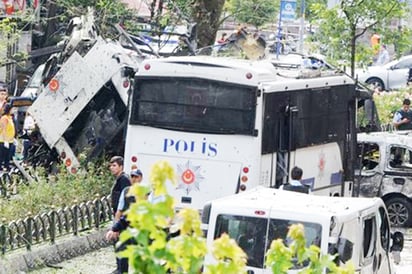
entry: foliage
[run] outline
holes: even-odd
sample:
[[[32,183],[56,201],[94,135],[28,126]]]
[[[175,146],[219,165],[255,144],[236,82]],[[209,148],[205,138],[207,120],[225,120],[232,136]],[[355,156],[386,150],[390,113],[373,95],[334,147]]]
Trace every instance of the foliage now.
[[[174,182],[176,177],[173,169],[165,162],[159,162],[152,170],[150,176],[154,196],[160,198],[158,203],[152,203],[146,199],[146,195],[150,191],[149,187],[140,185],[134,185],[131,190],[136,199],[136,203],[132,204],[127,214],[131,229],[127,230],[121,234],[120,241],[124,242],[133,237],[137,244],[128,245],[126,250],[118,254],[129,258],[136,273],[165,273],[169,270],[175,272],[194,273],[201,268],[202,260],[206,252],[206,245],[205,240],[201,238],[200,219],[198,212],[193,210],[188,209],[180,211],[177,217],[176,225],[180,231],[180,235],[168,241],[167,237],[170,221],[174,216],[174,202],[172,197],[166,193],[165,182],[167,180]]]
[[[146,197],[151,188],[138,184],[132,186],[131,190],[137,201],[131,205],[130,209],[126,212],[129,223],[129,228],[121,233],[118,245],[127,244],[126,250],[119,252],[118,256],[127,257],[132,266],[135,273],[200,273],[203,261],[208,251],[206,247],[206,241],[202,236],[200,217],[198,212],[188,208],[180,210],[175,218],[173,198],[167,194],[165,186],[166,181],[175,182],[176,175],[170,165],[163,160],[154,165],[150,175],[154,196],[164,198],[153,204]],[[353,265],[349,265],[346,269],[337,267],[333,261],[335,256],[327,255],[320,255],[320,249],[315,246],[306,247],[303,225],[292,225],[287,236],[293,240],[287,248],[280,239],[273,241],[267,255],[267,266],[272,269],[273,273],[286,273],[293,265],[291,261],[295,259],[300,264],[309,261],[308,267],[304,268],[300,273],[321,273],[325,267],[329,269],[331,273],[354,273]],[[226,233],[215,240],[210,251],[215,260],[214,264],[204,266],[205,274],[222,273],[231,274],[246,273],[246,253]],[[167,233],[171,222],[173,222],[171,232],[179,231],[179,235],[168,240]]]
[[[371,0],[358,1],[346,0],[340,0],[338,5],[334,8],[328,10],[325,5],[320,3],[315,3],[310,6],[313,15],[313,19],[320,28],[315,38],[322,45],[327,45],[323,50],[325,55],[331,59],[340,60],[346,60],[350,63],[351,69],[351,74],[354,75],[355,61],[362,61],[370,64],[371,58],[370,54],[365,55],[360,51],[364,48],[358,47],[360,37],[368,32],[386,33],[390,33],[391,20],[394,18],[398,19],[406,16],[406,3],[396,0],[379,1]],[[397,34],[401,36],[409,34],[409,32],[405,30]],[[366,58],[367,56],[369,60],[360,60],[360,58]]]
[[[7,48],[14,44],[18,42],[18,40],[20,37],[21,30],[18,29],[18,25],[16,20],[12,18],[5,18],[1,20],[0,21],[0,52],[4,53],[8,52]],[[5,54],[0,57],[0,67],[9,62],[13,62],[13,56],[6,56],[6,54]]]
[[[110,37],[113,30],[112,25],[123,22],[126,19],[130,19],[134,20],[133,13],[130,9],[127,8],[126,4],[121,1],[115,0],[57,0],[56,3],[59,7],[62,12],[59,17],[62,22],[66,22],[70,18],[78,16],[85,15],[88,7],[94,7],[95,10],[96,22],[97,27],[101,30],[102,35],[105,36]]]
[[[258,0],[254,1],[244,0],[227,0],[227,8],[234,18],[241,23],[250,24],[256,27],[257,29],[264,24],[272,21],[276,18],[276,14],[279,10],[280,1],[266,0]]]
[[[412,38],[412,30],[411,28],[403,27],[398,27],[397,29],[390,32],[386,32],[383,36],[383,40],[385,44],[393,44],[394,46],[395,55],[394,58],[399,58],[404,55],[410,53],[412,49],[411,43],[410,42]]]
[[[314,245],[306,248],[306,242],[304,234],[304,228],[302,224],[295,224],[290,227],[287,236],[293,240],[289,247],[285,246],[282,239],[278,239],[273,241],[267,253],[267,257],[266,266],[272,269],[272,273],[286,273],[293,265],[292,261],[296,261],[296,264],[301,266],[306,265],[299,273],[305,274],[314,273],[322,273],[324,268],[328,268],[328,273],[339,273],[343,274],[356,273],[352,263],[348,263],[345,268],[337,267],[334,261],[335,255],[326,254],[322,255],[320,253],[320,248]]]
[[[214,257],[218,263],[214,265],[208,265],[205,273],[209,274],[216,273],[246,273],[245,269],[247,260],[247,256],[241,248],[237,245],[236,241],[230,238],[227,234],[223,234],[220,238],[216,239],[213,244],[212,251]]]
[[[149,0],[144,1],[147,5],[151,14],[150,18],[140,18],[136,11],[129,9],[122,1],[112,0],[57,0],[57,4],[63,12],[60,17],[60,21],[64,22],[69,18],[82,15],[86,13],[87,7],[93,7],[96,9],[98,29],[102,30],[103,35],[111,37],[112,30],[110,27],[111,24],[121,23],[126,26],[129,31],[135,33],[143,28],[139,27],[139,22],[145,21],[151,25],[151,35],[158,36],[165,27],[169,25],[196,23],[197,27],[198,39],[197,43],[199,47],[203,47],[213,44],[217,30],[220,24],[220,17],[225,0],[179,0],[175,1]]]
[[[302,1],[304,1],[305,5],[305,18],[308,18],[306,19],[311,20],[312,16],[313,16],[312,12],[313,12],[310,8],[313,4],[317,3],[322,4],[326,6],[328,2],[328,0],[302,0],[298,0],[297,2],[297,6],[300,7],[301,7],[301,5]]]
[[[34,22],[35,16],[33,10],[30,8],[26,8],[23,12],[19,11],[15,12],[12,17],[5,17],[0,20],[0,52],[5,53],[7,52],[7,47],[10,47],[12,45],[17,44],[23,30],[26,30],[30,23]],[[27,59],[27,54],[20,51],[16,51],[10,56],[5,56],[5,54],[0,57],[0,67],[7,63],[12,63],[19,62],[23,60]]]
[[[20,192],[9,200],[4,199],[0,199],[0,220],[4,218],[7,222],[26,217],[29,212],[33,215],[41,214],[50,210],[54,207],[60,207],[69,206],[76,203],[85,202],[94,199],[97,194],[101,196],[110,194],[110,189],[112,185],[113,179],[108,170],[106,163],[89,163],[87,167],[87,172],[79,172],[75,174],[71,174],[67,172],[64,166],[60,167],[60,172],[56,175],[52,177],[45,174],[44,170],[38,168],[37,173],[38,181],[25,185],[19,185],[18,190]]]

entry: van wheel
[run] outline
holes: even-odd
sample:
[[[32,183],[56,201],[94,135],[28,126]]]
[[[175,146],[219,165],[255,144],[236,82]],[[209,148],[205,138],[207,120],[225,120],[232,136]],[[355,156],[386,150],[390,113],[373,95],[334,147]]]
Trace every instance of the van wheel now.
[[[392,226],[399,227],[408,227],[411,225],[412,219],[412,207],[410,203],[406,198],[399,197],[395,197],[389,199],[385,202],[388,212],[390,222]]]

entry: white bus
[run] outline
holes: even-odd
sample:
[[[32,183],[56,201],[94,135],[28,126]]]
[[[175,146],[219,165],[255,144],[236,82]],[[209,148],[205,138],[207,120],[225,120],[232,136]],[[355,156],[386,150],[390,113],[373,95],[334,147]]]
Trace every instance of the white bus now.
[[[152,165],[159,160],[168,160],[174,167],[178,176],[178,186],[168,185],[169,191],[177,200],[177,207],[191,207],[201,209],[206,201],[231,194],[238,193],[258,185],[277,187],[288,180],[289,171],[296,165],[303,169],[304,183],[309,184],[315,193],[337,196],[348,194],[352,187],[353,171],[351,163],[356,146],[355,121],[357,100],[354,80],[344,74],[303,78],[294,71],[277,70],[270,61],[253,61],[195,56],[145,60],[141,65],[135,77],[134,90],[130,99],[130,110],[125,149],[125,171],[138,167],[148,176]]]

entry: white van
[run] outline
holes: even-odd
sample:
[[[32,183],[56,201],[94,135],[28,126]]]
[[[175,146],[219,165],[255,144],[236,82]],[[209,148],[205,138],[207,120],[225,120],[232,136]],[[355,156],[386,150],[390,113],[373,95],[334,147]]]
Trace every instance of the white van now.
[[[202,216],[202,224],[207,236],[207,244],[211,247],[213,240],[226,233],[235,240],[248,256],[247,267],[248,273],[271,273],[270,269],[265,268],[265,255],[272,241],[279,238],[288,240],[286,236],[290,225],[300,223],[304,225],[307,244],[319,246],[322,254],[338,254],[338,264],[352,260],[357,273],[394,273],[394,269],[390,254],[391,251],[401,251],[403,247],[403,234],[399,232],[391,233],[386,208],[381,198],[352,198],[332,197],[302,194],[290,191],[283,191],[270,188],[259,187],[243,193],[214,200],[205,205]],[[210,264],[214,261],[210,253],[205,258],[205,265]],[[297,266],[289,273],[295,273],[299,270]]]

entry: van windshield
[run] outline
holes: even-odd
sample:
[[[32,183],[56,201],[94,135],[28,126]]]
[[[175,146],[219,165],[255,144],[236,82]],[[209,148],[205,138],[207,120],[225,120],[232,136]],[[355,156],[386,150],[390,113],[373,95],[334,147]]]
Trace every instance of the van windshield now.
[[[320,224],[315,223],[303,222],[295,220],[275,219],[271,219],[252,217],[229,215],[219,215],[217,219],[214,239],[218,238],[224,233],[228,234],[231,238],[235,240],[240,247],[244,250],[248,257],[247,265],[253,267],[264,268],[265,255],[272,241],[278,239],[283,239],[285,244],[288,245],[291,241],[291,239],[287,237],[288,229],[292,224],[301,223],[304,227],[307,246],[314,245],[320,247],[321,241],[322,228]],[[304,265],[295,265],[295,269],[304,267]]]

